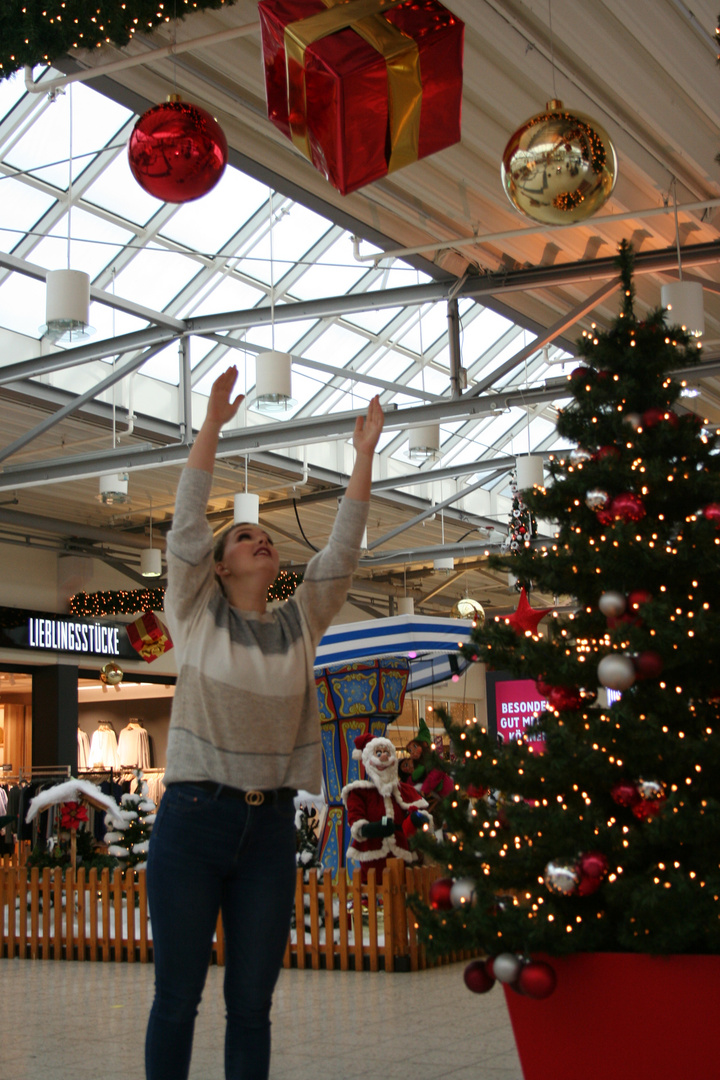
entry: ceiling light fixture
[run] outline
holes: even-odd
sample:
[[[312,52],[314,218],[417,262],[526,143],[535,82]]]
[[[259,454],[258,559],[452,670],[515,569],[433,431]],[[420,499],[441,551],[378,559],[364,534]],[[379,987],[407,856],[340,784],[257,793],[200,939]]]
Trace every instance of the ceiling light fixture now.
[[[69,169],[67,193],[67,268],[48,271],[46,275],[46,322],[39,328],[41,335],[56,344],[70,344],[90,337],[95,331],[89,324],[90,280],[88,273],[70,269],[71,255],[71,222],[73,191],[73,127],[72,86],[68,91],[69,114],[69,150],[68,157]]]
[[[683,281],[679,233],[676,188],[676,180],[673,178],[673,201],[675,224],[675,236],[678,264],[678,280],[661,286],[661,306],[667,310],[666,320],[669,325],[679,325],[692,336],[698,338],[703,335],[705,326],[703,298],[703,286],[698,282]]]
[[[271,327],[271,350],[256,355],[256,382],[254,399],[249,407],[258,412],[273,415],[285,413],[292,409],[298,402],[292,397],[292,359],[291,354],[275,350],[274,317],[275,296],[273,238],[273,193],[270,189],[269,196],[270,291]]]
[[[118,505],[126,503],[130,501],[130,497],[128,493],[129,478],[127,473],[117,473],[102,475],[99,480],[99,493],[97,497],[104,505]]]
[[[412,462],[421,463],[430,460],[435,460],[440,457],[440,429],[439,424],[431,424],[412,429],[409,433],[407,456]]]
[[[153,528],[152,501],[150,498],[149,527],[149,547],[141,552],[141,575],[144,577],[159,577],[162,573],[162,558],[160,549],[153,547],[153,537],[152,532]]]
[[[249,493],[247,489],[248,485],[248,460],[246,455],[245,460],[245,491],[234,495],[234,507],[233,524],[259,524],[259,495],[254,493]]]

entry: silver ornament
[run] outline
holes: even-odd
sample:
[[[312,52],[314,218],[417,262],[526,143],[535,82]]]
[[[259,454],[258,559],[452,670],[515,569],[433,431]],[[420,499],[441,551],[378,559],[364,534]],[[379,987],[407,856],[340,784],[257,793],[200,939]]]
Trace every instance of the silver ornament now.
[[[590,459],[592,456],[591,452],[581,447],[578,447],[570,452],[570,460],[574,463],[580,463]]]
[[[456,879],[450,890],[450,899],[451,903],[454,908],[469,907],[473,905],[476,901],[475,882],[471,879],[466,878]]]
[[[599,598],[598,605],[600,612],[607,617],[616,618],[622,615],[626,609],[626,598],[624,594],[618,591],[611,590],[603,593]]]
[[[493,975],[498,981],[508,984],[513,983],[517,977],[522,966],[522,962],[519,957],[514,954],[508,952],[500,954],[493,959],[492,966]]]
[[[576,861],[570,860],[554,859],[546,865],[544,873],[544,882],[550,891],[566,895],[570,895],[576,892],[580,879],[580,875]]]
[[[640,797],[644,800],[663,800],[665,797],[665,792],[663,786],[660,782],[654,781],[639,780],[636,785]]]
[[[609,499],[608,492],[597,489],[586,492],[586,504],[590,510],[595,511],[603,508],[607,503]]]
[[[622,420],[637,431],[642,425],[642,416],[637,413],[628,413],[623,415]]]
[[[610,654],[602,659],[598,665],[597,674],[599,682],[604,686],[611,689],[621,691],[627,690],[636,680],[635,670],[631,657],[619,654]]]

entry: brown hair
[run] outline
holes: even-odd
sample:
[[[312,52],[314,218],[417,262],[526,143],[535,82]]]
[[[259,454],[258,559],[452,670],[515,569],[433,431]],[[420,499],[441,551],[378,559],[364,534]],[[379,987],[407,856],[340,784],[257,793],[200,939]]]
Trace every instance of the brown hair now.
[[[233,522],[222,531],[215,540],[213,547],[213,564],[215,565],[223,560],[227,539],[233,530],[246,526],[259,527],[257,523],[243,522]],[[223,582],[215,570],[215,577],[223,593],[226,593]],[[268,533],[265,534],[270,538]]]

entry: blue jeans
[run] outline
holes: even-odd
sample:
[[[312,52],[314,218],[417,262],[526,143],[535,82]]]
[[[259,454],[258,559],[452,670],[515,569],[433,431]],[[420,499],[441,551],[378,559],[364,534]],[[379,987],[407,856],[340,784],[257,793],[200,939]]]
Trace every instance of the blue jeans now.
[[[218,912],[222,911],[226,948],[224,991],[226,1007],[225,1080],[268,1080],[270,1054],[270,1007],[289,933],[296,875],[294,809],[292,799],[250,807],[242,800],[223,798],[193,783],[170,784],[162,799],[151,837],[147,872],[155,971],[155,994],[146,1037],[146,1080],[186,1080],[189,1071],[194,1024],[206,977]]]

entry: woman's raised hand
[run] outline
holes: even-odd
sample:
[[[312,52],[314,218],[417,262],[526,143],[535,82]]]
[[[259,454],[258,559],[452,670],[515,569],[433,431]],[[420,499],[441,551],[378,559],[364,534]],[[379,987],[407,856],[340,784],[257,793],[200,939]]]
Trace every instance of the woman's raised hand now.
[[[244,397],[243,393],[238,395],[231,401],[231,393],[238,375],[237,367],[233,365],[216,378],[212,386],[209,397],[206,419],[221,426],[225,424],[235,416]]]
[[[366,416],[357,418],[353,438],[353,443],[357,453],[371,456],[374,452],[384,425],[384,414],[379,401],[379,396],[375,396],[370,401]]]

